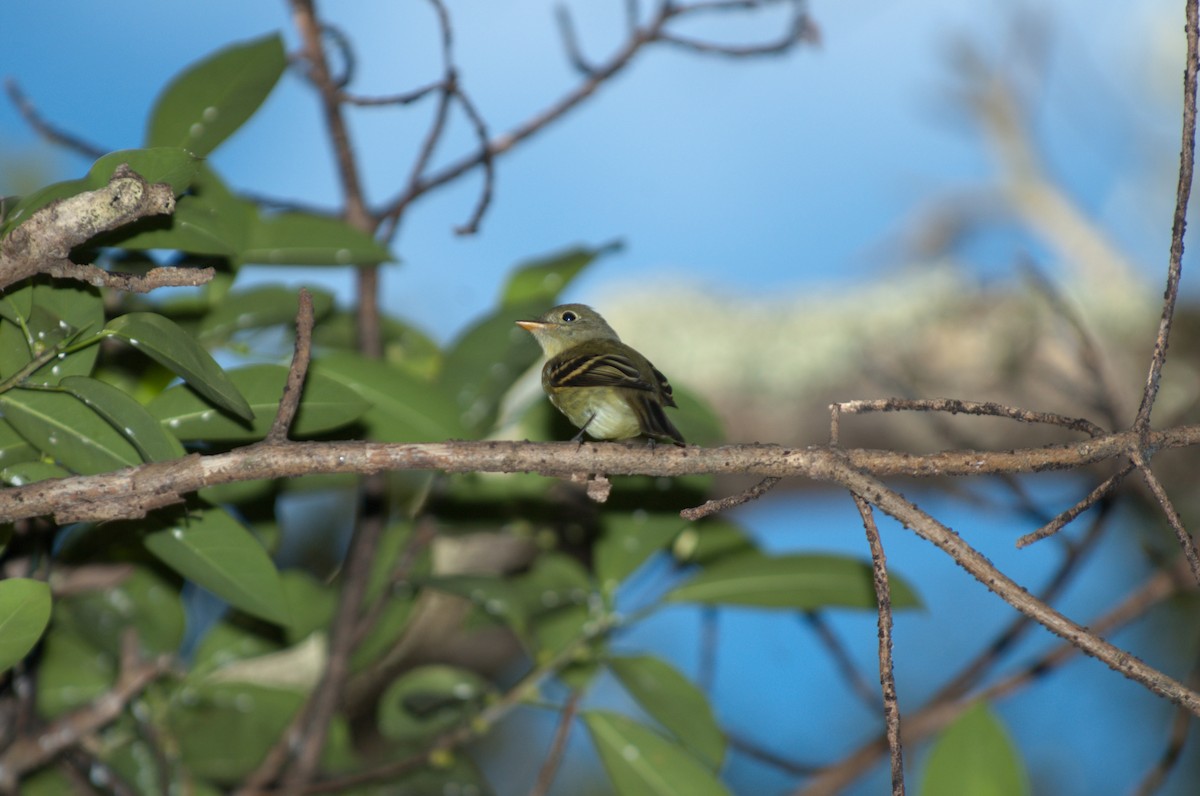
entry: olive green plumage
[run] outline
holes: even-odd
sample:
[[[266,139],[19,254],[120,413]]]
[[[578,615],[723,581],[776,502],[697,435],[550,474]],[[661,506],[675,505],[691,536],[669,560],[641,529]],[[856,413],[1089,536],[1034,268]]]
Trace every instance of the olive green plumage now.
[[[552,403],[580,430],[579,440],[584,432],[597,439],[621,440],[641,436],[678,445],[684,445],[683,437],[666,415],[665,407],[676,407],[671,387],[664,375],[636,350],[620,341],[618,335],[595,310],[583,304],[566,304],[553,308],[536,320],[516,322],[532,333],[548,358],[542,372],[542,385]]]

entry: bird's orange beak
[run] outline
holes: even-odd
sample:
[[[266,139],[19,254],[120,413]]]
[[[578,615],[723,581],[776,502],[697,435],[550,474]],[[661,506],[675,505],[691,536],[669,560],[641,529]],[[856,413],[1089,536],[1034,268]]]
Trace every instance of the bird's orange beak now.
[[[519,326],[528,331],[533,332],[545,328],[547,324],[537,321],[518,320],[514,323]]]

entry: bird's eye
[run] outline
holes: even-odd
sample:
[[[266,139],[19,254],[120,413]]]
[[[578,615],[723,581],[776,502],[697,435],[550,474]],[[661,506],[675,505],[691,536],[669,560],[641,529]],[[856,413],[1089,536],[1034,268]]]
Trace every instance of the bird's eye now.
[[[574,322],[578,317],[575,312],[569,311],[565,311],[561,316],[562,321],[568,323]]]

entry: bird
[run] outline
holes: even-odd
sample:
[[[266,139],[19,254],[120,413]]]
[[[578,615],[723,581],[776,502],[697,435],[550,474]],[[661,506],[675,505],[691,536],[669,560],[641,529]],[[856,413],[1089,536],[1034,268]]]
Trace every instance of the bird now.
[[[646,357],[624,342],[598,312],[585,304],[563,304],[532,320],[517,320],[516,324],[531,333],[547,357],[542,373],[542,386],[553,405],[580,430],[572,441],[582,442],[584,433],[599,440],[623,440],[643,436],[652,443],[659,441],[685,446],[684,438],[665,413],[665,407],[677,407],[667,378]]]

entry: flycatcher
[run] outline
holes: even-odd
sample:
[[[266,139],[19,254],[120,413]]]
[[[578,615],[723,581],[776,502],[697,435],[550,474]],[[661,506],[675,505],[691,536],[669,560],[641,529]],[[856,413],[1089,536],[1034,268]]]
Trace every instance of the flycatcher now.
[[[542,385],[550,400],[580,431],[574,439],[581,440],[585,432],[595,439],[620,440],[644,435],[650,439],[684,445],[683,437],[665,414],[664,406],[676,407],[668,380],[642,354],[620,341],[618,335],[595,310],[581,303],[556,306],[537,319],[515,322],[533,334],[548,359],[542,371]]]

